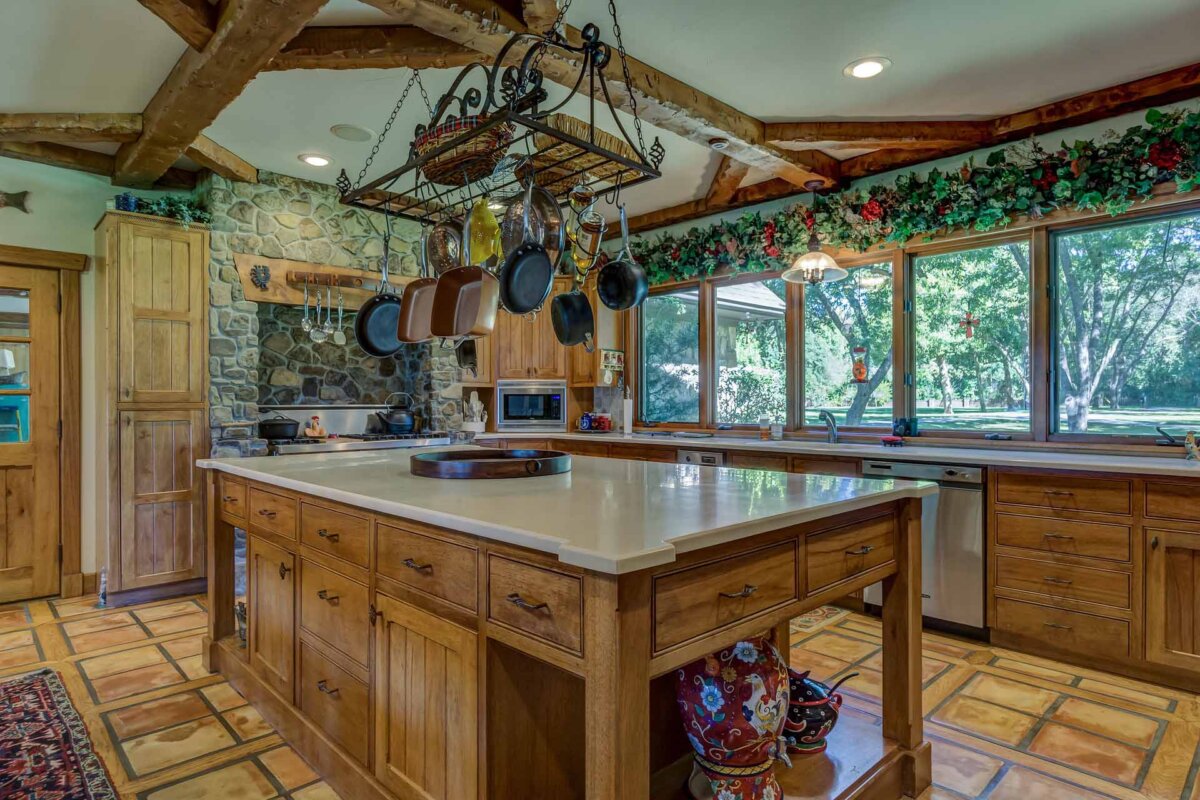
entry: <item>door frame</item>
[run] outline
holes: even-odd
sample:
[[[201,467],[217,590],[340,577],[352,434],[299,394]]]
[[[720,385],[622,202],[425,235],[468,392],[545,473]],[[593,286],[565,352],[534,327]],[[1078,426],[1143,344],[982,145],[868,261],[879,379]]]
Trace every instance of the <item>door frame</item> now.
[[[85,590],[81,563],[81,382],[78,378],[81,368],[81,303],[80,274],[89,268],[90,258],[83,254],[0,244],[0,263],[11,267],[56,270],[59,274],[60,391],[59,406],[61,433],[59,440],[60,488],[59,508],[60,597],[81,596]]]

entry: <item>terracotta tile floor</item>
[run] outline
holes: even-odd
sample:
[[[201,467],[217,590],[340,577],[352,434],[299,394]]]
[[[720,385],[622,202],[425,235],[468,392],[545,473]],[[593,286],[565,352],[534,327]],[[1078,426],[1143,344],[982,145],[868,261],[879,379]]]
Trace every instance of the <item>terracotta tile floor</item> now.
[[[0,679],[46,665],[60,672],[122,797],[139,800],[266,800],[270,798],[339,799],[224,680],[201,669],[199,653],[204,615],[201,599],[174,600],[115,610],[96,610],[93,598],[34,602],[0,607]],[[921,800],[1083,800],[1110,799],[1200,800],[1200,697],[1027,655],[928,633],[924,638],[923,679],[927,737],[933,742],[934,786]],[[878,620],[826,607],[793,622],[792,664],[825,681],[858,672],[845,686],[846,712],[878,722],[881,663]]]

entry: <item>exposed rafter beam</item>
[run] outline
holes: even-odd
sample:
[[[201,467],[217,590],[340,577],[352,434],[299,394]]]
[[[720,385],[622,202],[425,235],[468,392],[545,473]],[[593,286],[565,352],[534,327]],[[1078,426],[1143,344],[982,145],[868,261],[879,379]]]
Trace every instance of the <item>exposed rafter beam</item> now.
[[[723,155],[704,201],[710,206],[716,207],[727,204],[733,197],[749,170],[749,165],[735,161]]]
[[[992,135],[992,124],[987,121],[947,121],[925,122],[891,121],[868,122],[828,121],[782,122],[766,124],[766,138],[773,143],[836,143],[840,149],[923,149],[982,143]]]
[[[13,142],[123,142],[135,140],[140,133],[142,126],[140,114],[108,113],[0,113],[0,141]]]
[[[136,141],[122,145],[116,156],[116,180],[122,184],[149,185],[159,178],[241,92],[254,77],[316,14],[328,0],[241,0],[226,7],[217,30],[203,51],[189,50],[185,52],[143,112],[143,132]]]
[[[540,33],[548,31],[556,18],[559,10],[559,3],[555,0],[522,0],[522,15],[524,23],[529,30]]]
[[[257,169],[251,164],[202,134],[185,151],[186,155],[200,165],[225,178],[248,183],[258,183]]]
[[[903,168],[926,162],[967,152],[978,147],[977,145],[961,145],[955,148],[903,149],[882,149],[845,160],[841,164],[843,177],[850,180]]]
[[[289,42],[267,66],[266,70],[310,69],[406,68],[418,69],[435,68],[456,68],[486,60],[486,56],[413,26],[397,25],[358,27],[308,27]]]
[[[764,123],[634,58],[629,58],[629,65],[642,121],[705,145],[714,139],[728,140],[724,154],[801,186],[814,179],[830,185],[833,179],[810,168],[793,154],[784,152],[766,143]],[[495,58],[514,32],[528,30],[519,22],[513,27],[492,21],[492,14],[485,10],[482,14],[460,8],[455,4],[442,5],[434,0],[363,0],[368,4],[394,15],[399,21],[418,26],[434,34]],[[561,51],[549,50],[540,65],[546,78],[561,85],[574,86],[581,67],[578,60]],[[618,107],[628,105],[628,96],[618,69],[608,69],[607,89]],[[566,36],[574,42],[580,42],[579,30],[566,26]],[[511,62],[516,63],[526,49],[517,45],[510,53]]]
[[[217,23],[217,8],[206,0],[137,0],[144,6],[160,18],[195,50],[203,50],[213,36]]]
[[[107,154],[52,142],[0,142],[0,156],[35,163],[75,170],[110,178],[114,172],[114,157]],[[165,171],[153,188],[170,189],[191,189],[196,186],[197,174],[182,169],[172,168]]]

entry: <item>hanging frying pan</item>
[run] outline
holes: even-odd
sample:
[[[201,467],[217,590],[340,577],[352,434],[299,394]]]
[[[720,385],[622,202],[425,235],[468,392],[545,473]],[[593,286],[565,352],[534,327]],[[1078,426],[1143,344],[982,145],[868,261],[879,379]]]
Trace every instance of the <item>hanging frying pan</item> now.
[[[629,250],[629,240],[627,216],[623,202],[619,207],[621,227],[623,239],[623,248],[614,260],[610,261],[600,269],[597,279],[597,292],[599,300],[606,306],[615,311],[622,311],[640,305],[645,299],[648,293],[648,281],[645,271],[634,259]]]
[[[498,305],[498,281],[492,273],[480,266],[467,266],[449,270],[438,278],[432,304],[431,334],[436,337],[451,338],[488,335],[493,331]]]
[[[533,201],[533,182],[531,181],[525,192],[523,203],[523,224],[524,238],[520,246],[508,253],[499,276],[499,301],[508,312],[519,315],[528,314],[541,308],[552,289],[554,277],[554,266],[542,242],[534,238],[530,220],[530,212]]]
[[[588,352],[594,352],[594,313],[586,296],[581,290],[581,281],[577,274],[574,288],[569,292],[557,295],[552,302],[551,311],[552,325],[557,339],[565,346],[583,345]]]
[[[378,293],[366,300],[360,308],[355,321],[355,337],[361,348],[370,355],[379,358],[391,356],[399,350],[401,342],[397,337],[398,324],[402,305],[400,295],[393,293],[388,280],[388,258],[390,243],[390,216],[384,216],[387,227],[384,237],[384,245],[382,265],[382,277]]]
[[[396,336],[399,341],[405,343],[415,343],[427,341],[432,338],[431,328],[433,301],[438,279],[429,275],[431,263],[422,257],[422,277],[409,283],[404,294],[404,299],[397,321]]]

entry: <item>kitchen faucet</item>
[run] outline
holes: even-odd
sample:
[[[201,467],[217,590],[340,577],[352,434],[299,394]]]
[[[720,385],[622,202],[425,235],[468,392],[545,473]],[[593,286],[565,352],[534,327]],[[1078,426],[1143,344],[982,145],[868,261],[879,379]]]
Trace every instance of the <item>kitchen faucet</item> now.
[[[838,441],[838,428],[836,420],[832,413],[827,410],[823,410],[819,412],[819,419],[826,424],[827,432],[827,442],[835,445]]]

